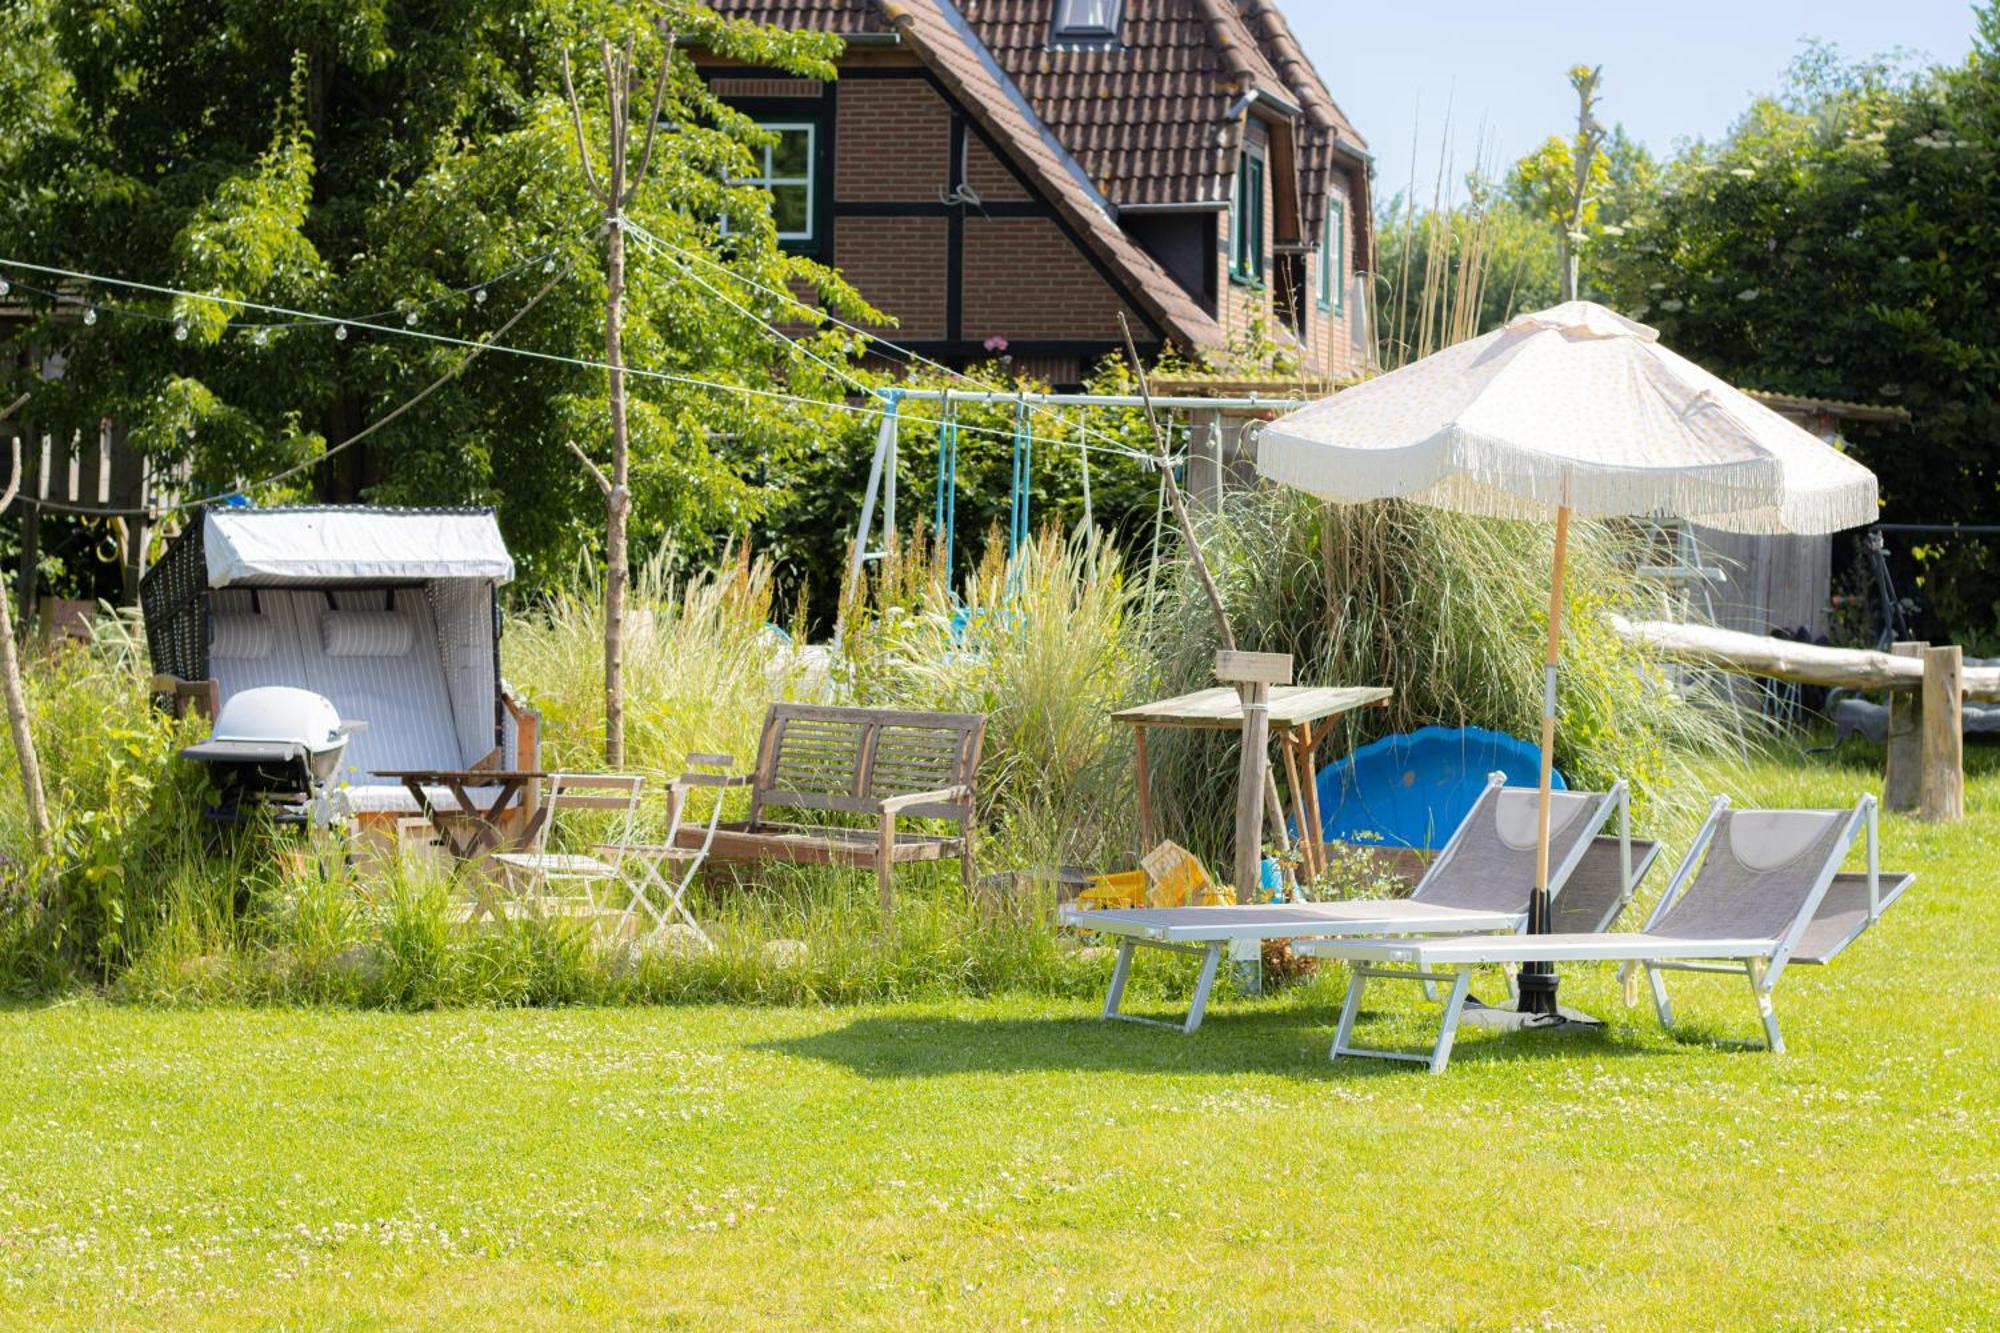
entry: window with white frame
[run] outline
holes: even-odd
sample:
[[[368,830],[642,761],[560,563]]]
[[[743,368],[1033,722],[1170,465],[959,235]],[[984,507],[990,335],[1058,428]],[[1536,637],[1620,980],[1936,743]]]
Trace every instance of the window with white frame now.
[[[1319,267],[1318,302],[1321,308],[1339,314],[1344,305],[1346,257],[1346,214],[1344,201],[1330,196],[1327,202],[1322,250]]]
[[[815,170],[818,126],[811,122],[760,122],[760,128],[775,136],[775,142],[751,151],[760,168],[754,175],[731,179],[731,184],[762,187],[772,195],[772,211],[780,241],[806,244],[815,240],[816,196]]]

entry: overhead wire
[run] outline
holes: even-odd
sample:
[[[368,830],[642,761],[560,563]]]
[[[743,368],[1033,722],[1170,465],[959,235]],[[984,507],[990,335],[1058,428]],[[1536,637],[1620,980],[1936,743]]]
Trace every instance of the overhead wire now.
[[[642,241],[669,251],[685,260],[693,259],[716,269],[766,295],[787,302],[797,310],[864,338],[873,346],[889,350],[909,361],[927,366],[990,393],[1002,393],[1006,390],[896,343],[880,334],[843,319],[832,312],[804,301],[794,293],[762,283],[697,250],[681,246],[659,237],[641,224],[627,218],[626,228]],[[1045,404],[1029,403],[1029,410],[1053,416],[1060,426],[1068,423],[1060,410]],[[1114,439],[1078,421],[1075,426],[1081,436]],[[1149,463],[1156,461],[1151,454],[1127,449],[1128,453]]]

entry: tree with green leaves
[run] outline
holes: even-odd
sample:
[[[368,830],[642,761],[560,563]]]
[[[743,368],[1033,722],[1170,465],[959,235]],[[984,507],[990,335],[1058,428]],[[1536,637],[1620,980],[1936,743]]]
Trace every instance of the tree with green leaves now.
[[[1732,382],[1808,396],[1906,406],[1913,421],[1904,429],[1855,428],[1850,441],[1881,479],[1889,517],[1910,521],[2000,522],[2000,329],[1993,317],[1994,292],[2000,289],[2000,235],[1991,218],[2000,172],[2000,5],[1977,10],[1977,47],[1962,64],[1912,71],[1881,60],[1852,64],[1819,47],[1802,58],[1784,95],[1756,101],[1721,142],[1693,144],[1666,167],[1657,197],[1602,246],[1600,276],[1622,310],[1658,326],[1664,340]],[[2000,638],[1999,562],[1994,542],[1929,543],[1928,593],[1946,628],[1974,641]]]
[[[569,446],[607,458],[611,412],[604,357],[603,209],[590,195],[561,86],[560,53],[610,40],[658,66],[663,29],[727,58],[805,77],[832,78],[836,39],[725,20],[686,0],[635,5],[579,0],[525,7],[491,0],[98,6],[75,0],[38,0],[6,19],[28,37],[0,60],[0,104],[35,107],[0,138],[0,256],[202,293],[178,300],[78,280],[6,272],[40,312],[25,341],[64,354],[66,375],[37,389],[40,422],[121,421],[151,457],[191,468],[193,491],[220,490],[299,466],[298,478],[255,497],[434,504],[496,503],[529,583],[567,576],[600,541],[601,496]],[[799,292],[851,322],[880,319],[835,273],[779,246],[766,192],[743,185],[765,134],[710,93],[683,48],[667,62],[658,157],[626,209],[657,241],[625,275],[633,560],[669,545],[703,551],[784,504],[762,477],[852,425],[842,405],[859,339],[771,293]],[[587,140],[607,142],[602,71],[580,71]],[[805,326],[798,353],[759,322],[783,315]],[[45,51],[55,79],[14,77],[11,63]],[[469,354],[512,319],[500,344],[539,355]],[[403,414],[350,447],[341,446],[401,406]],[[273,313],[272,308],[338,314],[333,322]]]

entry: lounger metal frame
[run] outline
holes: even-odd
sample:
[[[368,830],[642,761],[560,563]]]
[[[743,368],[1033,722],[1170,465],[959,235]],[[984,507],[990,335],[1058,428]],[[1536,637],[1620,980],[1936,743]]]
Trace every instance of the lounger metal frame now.
[[[1525,927],[1528,913],[1480,912],[1464,908],[1448,922],[1392,915],[1319,923],[1303,933],[1297,921],[1246,922],[1223,908],[1165,909],[1188,914],[1172,927],[1143,923],[1112,911],[1086,911],[1066,906],[1060,915],[1063,923],[1119,937],[1118,952],[1101,1017],[1194,1033],[1203,1021],[1224,948],[1239,940],[1267,941],[1335,937],[1403,936],[1422,933],[1517,932]],[[1120,1011],[1135,952],[1140,946],[1203,958],[1188,1012],[1181,1021],[1165,1020]],[[1606,924],[1624,909],[1636,890],[1628,786],[1622,779],[1611,786],[1581,836],[1552,873],[1549,881],[1558,895],[1615,810],[1618,819],[1622,892]],[[1469,816],[1455,830],[1426,873],[1425,879],[1449,866],[1453,850],[1466,835]],[[1504,773],[1491,773],[1479,803],[1505,784]],[[1650,868],[1658,847],[1649,850],[1637,874]],[[1423,880],[1411,896],[1422,892]]]
[[[1536,942],[1534,935],[1501,941],[1471,938],[1421,939],[1381,944],[1328,942],[1328,947],[1303,946],[1308,955],[1345,958],[1352,972],[1329,1057],[1362,1056],[1426,1064],[1433,1075],[1447,1066],[1462,1012],[1472,965],[1528,961],[1610,961],[1622,963],[1621,977],[1637,966],[1645,971],[1661,1027],[1672,1028],[1673,1016],[1662,972],[1679,971],[1745,975],[1754,996],[1769,1050],[1782,1055],[1785,1047],[1771,996],[1858,836],[1867,838],[1868,911],[1862,925],[1817,961],[1822,961],[1878,920],[1883,910],[1915,877],[1899,874],[1888,898],[1883,894],[1877,801],[1871,794],[1859,798],[1834,849],[1817,872],[1815,882],[1782,936],[1768,940],[1693,940],[1681,939]],[[1428,993],[1439,983],[1449,984],[1438,1039],[1427,1054],[1354,1046],[1351,1037],[1368,981],[1373,980],[1418,981]],[[1657,927],[1692,882],[1730,804],[1718,796],[1640,935]]]

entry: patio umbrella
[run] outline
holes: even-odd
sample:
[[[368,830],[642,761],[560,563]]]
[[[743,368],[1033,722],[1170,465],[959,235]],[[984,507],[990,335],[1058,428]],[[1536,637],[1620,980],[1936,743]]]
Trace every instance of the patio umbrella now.
[[[1555,518],[1555,553],[1547,632],[1540,761],[1539,848],[1529,930],[1547,934],[1549,810],[1566,553],[1571,516],[1675,518],[1742,533],[1830,533],[1876,519],[1876,479],[1868,470],[1750,397],[1659,344],[1656,331],[1594,303],[1577,301],[1516,318],[1504,326],[1293,412],[1267,426],[1259,437],[1257,467],[1262,475],[1340,504],[1396,497],[1457,512],[1513,519]],[[1522,969],[1520,1007],[1525,1014],[1557,1013],[1554,970],[1544,962]]]

